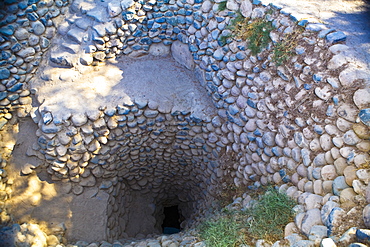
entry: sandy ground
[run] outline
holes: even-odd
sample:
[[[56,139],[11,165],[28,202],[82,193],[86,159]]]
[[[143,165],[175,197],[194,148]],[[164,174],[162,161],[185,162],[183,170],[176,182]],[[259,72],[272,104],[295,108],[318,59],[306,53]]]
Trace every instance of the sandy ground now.
[[[54,117],[62,119],[65,115],[95,111],[102,106],[113,108],[118,105],[128,104],[137,100],[151,102],[155,102],[160,106],[170,110],[189,111],[195,113],[197,117],[211,116],[214,112],[214,107],[205,89],[201,87],[193,72],[180,65],[169,56],[165,57],[157,57],[148,55],[143,57],[137,58],[121,57],[117,59],[107,61],[96,66],[87,66],[79,65],[71,69],[56,68],[48,65],[42,65],[43,69],[39,70],[38,79],[34,80],[31,87],[37,89],[37,100],[42,104],[41,109],[52,112]]]
[[[271,2],[276,5],[282,6],[286,12],[293,13],[299,19],[314,17],[325,23],[328,27],[344,32],[347,36],[346,44],[351,47],[356,54],[356,56],[360,63],[370,69],[370,0],[263,0],[264,3]]]

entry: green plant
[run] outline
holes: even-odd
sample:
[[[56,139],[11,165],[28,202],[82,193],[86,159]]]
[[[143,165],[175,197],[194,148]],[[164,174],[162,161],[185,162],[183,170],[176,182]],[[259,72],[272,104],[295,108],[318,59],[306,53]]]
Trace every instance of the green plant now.
[[[230,34],[226,35],[220,36],[220,39],[219,39],[222,45],[223,45],[227,44],[230,38],[232,38],[232,34]]]
[[[282,41],[275,44],[273,50],[273,54],[272,61],[276,63],[277,67],[278,66],[282,64],[288,60],[288,58],[294,54],[290,48],[289,43],[285,42],[287,41]]]
[[[266,20],[262,18],[251,20],[242,16],[240,12],[237,12],[235,17],[231,21],[228,29],[232,31],[232,36],[244,40],[248,40],[248,47],[251,51],[253,56],[254,55],[258,54],[263,48],[267,46],[270,40],[269,34],[274,28],[271,22]]]
[[[283,237],[284,228],[286,224],[292,221],[294,216],[292,209],[296,203],[286,195],[279,192],[271,187],[269,187],[264,189],[265,193],[261,195],[259,190],[254,196],[260,195],[259,197],[253,205],[248,209],[244,211],[233,209],[226,207],[214,218],[201,223],[198,229],[199,230],[200,238],[206,242],[207,246],[218,247],[230,247],[239,246],[246,243],[252,245],[255,240],[260,239],[264,239],[271,242],[275,242]]]
[[[283,40],[274,44],[273,51],[272,61],[276,63],[278,66],[285,62],[294,54],[293,49],[297,46],[298,42],[299,36],[303,31],[303,28],[301,28],[297,30],[286,36],[285,36]]]
[[[218,7],[218,11],[222,11],[226,10],[227,1],[223,1],[219,3]]]
[[[202,223],[199,228],[200,238],[204,240],[208,246],[217,247],[231,247],[238,246],[241,240],[239,233],[242,227],[241,223],[239,222],[233,217],[229,214],[230,215],[224,215],[220,216],[214,220],[208,220]]]
[[[294,200],[291,199],[285,194],[280,193],[276,190],[272,188],[269,188],[266,193],[262,195],[258,201],[246,212],[251,217],[247,223],[248,227],[248,231],[253,238],[258,239],[264,239],[273,242],[283,237],[284,228],[286,224],[292,221],[294,216],[292,209],[296,204]]]

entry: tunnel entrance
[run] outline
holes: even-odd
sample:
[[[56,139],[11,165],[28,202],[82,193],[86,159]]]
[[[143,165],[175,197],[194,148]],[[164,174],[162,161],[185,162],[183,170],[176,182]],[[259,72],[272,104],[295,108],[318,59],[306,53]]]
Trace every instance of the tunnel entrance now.
[[[181,231],[181,227],[180,225],[184,218],[179,210],[178,205],[168,207],[164,207],[163,213],[164,215],[164,219],[162,225],[162,230],[163,234],[172,234],[177,233]]]

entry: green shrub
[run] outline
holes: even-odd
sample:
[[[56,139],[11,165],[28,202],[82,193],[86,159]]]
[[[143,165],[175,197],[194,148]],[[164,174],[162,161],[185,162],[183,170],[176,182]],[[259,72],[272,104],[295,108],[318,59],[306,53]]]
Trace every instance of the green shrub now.
[[[223,1],[219,3],[218,7],[218,11],[222,11],[226,10],[227,1]]]
[[[232,247],[236,246],[239,242],[239,232],[242,226],[235,218],[228,216],[223,215],[218,218],[214,220],[209,220],[202,223],[199,229],[200,237],[202,239],[206,242],[207,246],[218,247]]]
[[[270,32],[274,29],[271,22],[266,20],[262,18],[251,20],[242,16],[239,11],[231,21],[228,27],[232,32],[232,36],[238,39],[247,40],[248,42],[248,48],[252,51],[252,55],[258,54],[261,50],[267,46],[270,41],[270,37],[269,36]]]
[[[295,31],[285,36],[283,40],[274,44],[273,51],[272,61],[275,62],[278,66],[287,61],[294,54],[293,49],[299,44],[298,40],[300,36],[300,34],[305,30],[302,28],[300,28]]]
[[[244,211],[234,210],[230,210],[226,208],[213,219],[206,220],[198,227],[200,238],[206,242],[207,246],[216,247],[230,247],[239,246],[246,243],[251,245],[258,239],[264,239],[270,242],[274,242],[284,237],[284,229],[286,225],[293,220],[294,215],[292,209],[297,204],[287,196],[270,187],[250,208]]]
[[[287,224],[293,220],[294,214],[292,208],[296,205],[295,201],[291,199],[285,194],[280,193],[276,190],[270,187],[265,194],[261,196],[259,200],[246,212],[251,217],[247,224],[248,230],[252,237],[256,239],[265,239],[269,241],[273,242],[278,240],[284,236],[284,229]]]

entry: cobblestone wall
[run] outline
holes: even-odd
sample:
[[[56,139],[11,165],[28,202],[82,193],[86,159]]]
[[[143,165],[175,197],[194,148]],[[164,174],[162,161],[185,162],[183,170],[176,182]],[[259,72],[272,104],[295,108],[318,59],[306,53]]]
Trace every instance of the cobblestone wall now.
[[[9,0],[4,3],[10,14],[3,17],[1,48],[2,52],[0,96],[3,115],[2,126],[10,119],[12,112],[23,118],[30,112],[31,92],[37,94],[37,90],[28,90],[27,86],[54,33],[63,41],[63,46],[52,50],[46,58],[57,67],[72,68],[77,64],[92,66],[107,59],[122,55],[133,57],[158,53],[167,46],[171,46],[173,56],[189,69],[196,69],[201,86],[206,89],[217,110],[212,116],[198,117],[187,111],[178,111],[146,102],[139,101],[109,109],[97,109],[92,114],[72,115],[59,120],[41,106],[31,114],[38,127],[38,142],[29,150],[28,155],[36,155],[45,162],[43,166],[54,180],[66,180],[73,185],[71,191],[76,195],[83,193],[85,187],[97,187],[110,193],[108,209],[108,238],[115,239],[125,235],[131,193],[149,194],[149,200],[154,206],[170,200],[186,204],[190,221],[208,207],[217,184],[225,173],[238,186],[246,186],[252,190],[266,184],[275,184],[303,205],[302,211],[296,218],[295,226],[307,236],[314,225],[324,225],[331,231],[340,217],[326,220],[338,210],[345,214],[352,208],[369,203],[367,195],[369,151],[370,102],[369,75],[360,69],[348,46],[344,46],[345,34],[328,29],[322,23],[310,23],[306,20],[297,21],[293,15],[285,13],[272,5],[265,6],[258,1],[228,1],[225,10],[218,11],[218,1],[108,1],[104,3],[75,0],[66,8],[67,1],[44,2],[40,1],[16,4]],[[236,38],[221,38],[232,33],[227,27],[238,11],[252,22],[261,18],[272,23],[271,43],[259,53],[253,55],[247,41]],[[297,31],[297,42],[288,60],[279,66],[273,59],[274,46]],[[67,20],[54,28],[52,20],[62,12]],[[221,155],[237,157],[233,164],[220,164]],[[23,174],[29,173],[36,167],[24,167]],[[367,205],[364,211],[365,223],[369,216]]]

